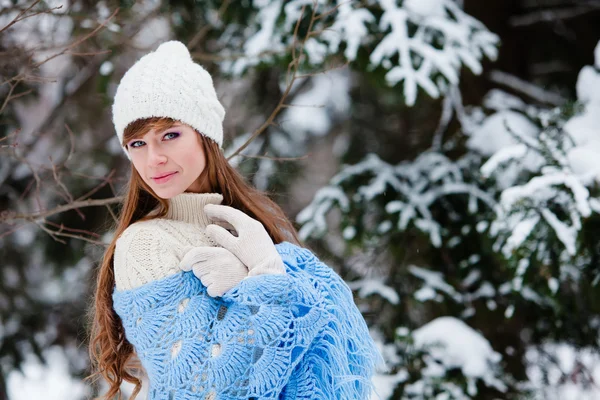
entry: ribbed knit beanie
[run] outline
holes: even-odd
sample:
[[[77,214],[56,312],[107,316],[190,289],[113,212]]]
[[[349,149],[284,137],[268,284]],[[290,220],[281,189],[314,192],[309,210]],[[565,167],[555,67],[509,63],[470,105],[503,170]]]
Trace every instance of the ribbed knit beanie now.
[[[222,123],[225,115],[225,111],[216,94],[210,74],[199,64],[194,63],[188,50],[184,44],[178,41],[168,41],[160,45],[157,50],[144,55],[125,73],[118,86],[112,107],[113,121],[120,144],[122,144],[124,131],[128,124],[139,119],[153,117],[168,117],[193,127],[203,135],[215,141],[218,145],[222,147],[223,131]],[[127,148],[123,147],[125,153],[129,159]]]

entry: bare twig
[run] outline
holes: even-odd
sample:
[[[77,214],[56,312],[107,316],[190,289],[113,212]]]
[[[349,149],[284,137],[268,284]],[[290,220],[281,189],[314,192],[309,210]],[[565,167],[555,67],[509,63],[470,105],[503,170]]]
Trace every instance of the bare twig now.
[[[30,66],[31,70],[35,70],[46,63],[62,55],[67,54],[74,48],[86,41],[95,35],[101,30],[115,17],[119,10],[118,7],[105,21],[101,22],[99,26],[89,33],[77,39],[65,47],[60,51],[47,57],[43,60],[39,62],[35,63]],[[28,73],[24,72],[4,82],[5,83],[13,81],[18,82],[18,81],[31,80],[31,76],[26,74]]]
[[[315,21],[323,19],[337,11],[338,11],[341,6],[348,4],[349,4],[353,1],[348,1],[339,3],[339,4],[327,11],[321,14],[315,18]]]
[[[17,129],[13,132],[1,138],[0,139],[0,148],[13,148],[13,149],[18,146],[18,144],[16,140],[18,135],[21,131],[20,127],[19,129]],[[8,139],[14,135],[15,139],[15,141],[11,144],[7,145],[3,144],[1,144],[2,142]]]
[[[65,227],[64,224],[59,224],[49,221],[46,220],[45,223],[52,226],[59,228],[62,232],[62,230],[69,231],[75,233],[80,233],[89,235],[98,238],[100,237],[100,235],[94,232],[87,230],[72,228]]]
[[[71,203],[62,205],[49,210],[27,214],[17,214],[17,213],[5,215],[0,215],[0,223],[13,223],[17,221],[22,220],[33,222],[37,220],[42,219],[58,214],[74,209],[95,206],[103,206],[113,204],[118,204],[124,200],[124,196],[111,197],[113,198],[99,199],[95,200],[91,199],[79,201],[75,201]]]
[[[346,67],[350,64],[350,61],[346,61],[346,62],[337,66],[331,67],[328,69],[323,71],[319,71],[311,73],[299,75],[296,76],[296,80],[304,79],[305,78],[312,77],[324,74],[338,69],[342,69]]]
[[[105,178],[102,178],[103,182],[98,185],[94,188],[85,194],[79,197],[76,201],[81,201],[87,198],[95,193],[110,182],[111,182],[113,177],[115,173],[115,171],[113,168]]]
[[[10,88],[8,93],[1,107],[0,108],[0,114],[4,111],[8,103],[13,100],[23,96],[32,92],[33,91],[32,89],[16,94],[13,95],[14,90],[15,90],[19,83],[20,82],[17,82],[13,84],[10,84]]]
[[[256,155],[251,155],[239,154],[239,156],[256,159],[267,159],[275,161],[297,161],[302,160],[307,158],[311,155],[310,153],[306,154],[306,155],[298,157],[274,157],[263,155],[264,156]]]
[[[36,195],[35,197],[39,208],[42,208],[41,203],[40,195],[41,181],[40,177],[37,172],[37,171],[27,159],[18,155],[16,151],[17,147],[15,147],[12,152],[14,158],[26,165],[27,165],[31,172],[35,183],[35,187]],[[29,187],[28,185],[27,191],[29,191]]]
[[[75,145],[75,140],[74,135],[68,124],[65,123],[65,129],[66,129],[68,134],[69,134],[70,145],[70,149],[68,154],[66,158],[63,162],[64,166],[71,158],[74,153]]]
[[[308,105],[290,104],[282,104],[281,108],[293,108],[291,107],[298,108],[324,108],[324,105]]]
[[[578,17],[578,16],[587,14],[591,11],[596,10],[600,8],[600,4],[595,4],[590,2],[586,5],[577,6],[572,8],[546,10],[538,11],[522,15],[511,17],[509,20],[509,24],[514,27],[520,27],[532,25],[537,23],[561,21]]]
[[[500,71],[496,70],[490,72],[488,76],[490,80],[496,83],[504,85],[512,89],[528,96],[535,100],[545,104],[549,104],[555,106],[563,105],[567,100],[559,94],[548,91],[538,86],[523,80],[513,75]]]
[[[62,225],[52,224],[56,226],[59,226],[59,230],[53,230],[47,227],[43,224],[36,221],[35,223],[45,232],[49,234],[54,240],[62,244],[67,244],[67,242],[59,238],[64,237],[76,239],[81,240],[97,245],[101,246],[105,246],[108,244],[95,240],[91,239],[82,235],[78,235],[69,233],[63,231],[67,229]],[[97,236],[97,235],[87,231],[81,231],[84,232]],[[49,224],[48,220],[43,223]]]
[[[239,148],[228,157],[228,160],[241,153],[250,143],[270,126],[274,125],[274,121],[281,109],[287,107],[286,103],[286,99],[290,93],[295,82],[302,77],[313,76],[317,74],[306,74],[298,76],[300,65],[303,59],[305,46],[315,23],[318,20],[317,15],[317,2],[313,0],[313,8],[307,32],[299,47],[297,55],[298,32],[300,24],[304,15],[306,9],[306,5],[303,6],[295,26],[294,30],[292,50],[292,59],[288,65],[286,76],[286,87],[278,103],[273,111],[263,124],[257,129],[251,135]]]
[[[106,205],[106,207],[108,211],[111,215],[115,224],[118,224],[118,218],[111,208],[110,205]]]
[[[202,52],[191,52],[192,57],[197,60],[210,61],[212,62],[229,61],[247,57],[248,56],[244,53],[215,54],[211,54]],[[289,44],[289,45],[280,50],[266,50],[259,53],[252,57],[260,58],[271,55],[281,55],[293,49],[293,44]]]
[[[63,190],[64,197],[66,201],[72,202],[73,198],[71,194],[65,185],[62,181],[59,175],[59,172],[57,166],[52,162],[52,158],[50,155],[49,160],[50,160],[53,177],[58,186]]]
[[[0,30],[0,34],[1,34],[12,26],[16,23],[23,20],[37,15],[44,14],[50,14],[57,10],[62,8],[62,5],[53,8],[48,10],[44,10],[30,14],[26,15],[25,14],[42,1],[40,0],[35,0],[29,7],[23,10],[7,25]]]
[[[85,215],[80,209],[87,207],[106,207],[114,221],[118,223],[118,217],[112,209],[112,205],[122,203],[124,199],[121,195],[103,199],[88,199],[108,184],[115,194],[114,181],[118,180],[113,169],[106,177],[87,177],[93,179],[101,179],[100,183],[86,193],[75,199],[65,178],[69,176],[86,176],[70,170],[65,166],[72,158],[75,148],[74,133],[66,123],[65,128],[69,136],[70,148],[65,158],[58,162],[49,157],[51,165],[39,163],[24,156],[27,151],[21,146],[17,146],[16,139],[20,129],[0,139],[0,149],[11,148],[10,156],[20,163],[28,167],[32,176],[19,199],[31,198],[37,206],[38,211],[17,212],[10,210],[0,212],[0,237],[6,236],[32,223],[57,241],[63,243],[65,238],[73,238],[99,245],[107,245],[98,240],[98,235],[89,231],[72,228],[47,220],[51,217],[74,209],[83,219]],[[11,85],[7,88],[8,96],[0,100],[0,111],[5,110],[8,103],[16,98],[26,95],[32,91],[18,92],[18,86],[24,82],[38,82],[45,83],[57,81],[56,79],[35,75],[36,69],[53,59],[62,55],[79,56],[98,56],[65,87],[65,94],[41,126],[49,126],[51,121],[58,115],[58,109],[66,104],[65,100],[74,94],[98,69],[98,62],[103,62],[112,51],[105,50],[95,52],[75,50],[81,44],[102,30],[117,14],[118,8],[103,22],[92,31],[78,38],[72,39],[69,44],[62,46],[55,52],[35,63],[30,61],[27,69],[1,83]],[[48,183],[55,184],[59,194],[64,200],[64,204],[48,209],[42,205],[41,194],[42,189],[46,190]],[[22,19],[35,15],[29,11],[41,0],[37,0],[31,7],[20,11]],[[122,40],[116,42],[114,46],[121,46],[129,40],[132,35],[122,35]],[[137,26],[138,30],[144,25],[140,22]],[[49,13],[54,10],[45,10]]]
[[[13,233],[26,226],[28,224],[20,224],[22,225],[18,225],[7,231],[2,233],[0,233],[0,239],[9,235]],[[0,212],[0,219],[2,218],[2,214]]]
[[[209,24],[207,24],[201,28],[187,44],[187,48],[191,49],[197,46],[197,45],[206,35],[213,27]],[[224,0],[221,5],[217,13],[218,16],[221,17],[223,16],[230,4],[230,0]]]
[[[69,51],[67,54],[74,56],[78,56],[87,57],[92,56],[105,55],[112,54],[112,50],[106,50],[102,51],[85,52],[81,52]]]

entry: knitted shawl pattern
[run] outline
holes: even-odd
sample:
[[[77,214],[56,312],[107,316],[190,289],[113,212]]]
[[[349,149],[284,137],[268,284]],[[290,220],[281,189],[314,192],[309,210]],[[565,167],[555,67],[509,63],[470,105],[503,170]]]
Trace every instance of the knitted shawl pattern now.
[[[133,289],[113,291],[113,306],[123,323],[127,340],[133,345],[149,379],[148,400],[323,399],[368,399],[372,389],[371,377],[377,364],[382,360],[348,286],[332,269],[320,261],[308,250],[287,242],[275,245],[286,266],[287,275],[263,275],[246,278],[221,297],[210,297],[199,279],[190,272],[180,272]]]

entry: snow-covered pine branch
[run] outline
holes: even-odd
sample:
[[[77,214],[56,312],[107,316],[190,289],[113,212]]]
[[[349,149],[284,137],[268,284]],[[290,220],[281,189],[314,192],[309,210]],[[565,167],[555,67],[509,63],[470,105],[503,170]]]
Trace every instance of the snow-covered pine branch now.
[[[458,84],[460,71],[464,65],[476,75],[482,72],[481,62],[484,57],[494,61],[497,57],[498,36],[492,33],[479,21],[465,13],[454,0],[404,0],[399,3],[394,0],[376,0],[368,2],[341,0],[316,0],[268,1],[255,1],[248,11],[253,17],[248,19],[249,25],[228,27],[230,31],[222,37],[223,45],[238,43],[243,49],[243,55],[227,59],[220,64],[224,71],[237,75],[261,63],[272,63],[283,56],[295,45],[293,31],[298,18],[308,17],[316,5],[316,15],[320,17],[313,29],[320,34],[308,36],[305,43],[306,62],[312,68],[321,67],[330,56],[341,56],[355,67],[364,64],[368,72],[379,69],[384,70],[386,83],[392,87],[402,82],[405,101],[408,106],[414,106],[419,88],[435,99],[444,94],[450,86]],[[364,54],[369,60],[365,63],[353,63]],[[306,6],[304,17],[301,11]]]
[[[412,331],[402,327],[397,328],[395,342],[381,347],[388,366],[395,373],[377,375],[374,379],[379,388],[386,388],[382,392],[383,398],[390,398],[396,387],[401,386],[402,400],[424,400],[435,399],[458,400],[469,400],[478,398],[479,387],[486,387],[500,394],[507,392],[506,377],[501,365],[502,356],[494,350],[487,339],[478,332],[460,320],[452,317],[440,317]],[[370,400],[377,399],[373,395]]]
[[[327,229],[326,214],[336,207],[351,221],[354,209],[368,208],[370,212],[366,213],[352,226],[359,225],[375,236],[384,235],[391,231],[404,231],[411,225],[428,235],[432,244],[436,247],[442,246],[442,229],[429,208],[440,198],[453,195],[466,196],[473,213],[477,211],[479,201],[491,209],[496,206],[494,199],[475,185],[466,183],[462,177],[469,168],[469,162],[455,163],[442,154],[434,152],[424,152],[414,161],[395,166],[382,161],[376,154],[370,154],[362,161],[357,164],[343,168],[337,175],[332,178],[329,185],[319,190],[310,204],[297,215],[297,222],[303,225],[299,235],[304,239],[323,235]],[[382,207],[366,207],[368,204],[385,202]],[[355,235],[344,235],[345,240],[352,240]],[[375,221],[375,225],[371,227],[370,221]]]
[[[546,109],[527,105],[508,95],[500,95],[497,91],[484,102],[484,107],[495,110],[490,116],[481,117],[482,109],[472,110],[471,115],[478,123],[469,124],[465,132],[470,136],[466,146],[488,159],[480,168],[483,177],[492,178],[499,192],[496,216],[490,226],[490,233],[495,239],[494,251],[500,252],[514,267],[513,290],[521,291],[527,283],[527,279],[537,279],[539,267],[553,272],[544,274],[548,292],[555,295],[563,281],[570,280],[575,283],[580,279],[582,270],[590,268],[590,250],[582,239],[586,221],[600,213],[598,186],[600,179],[600,139],[596,131],[600,121],[600,71],[600,42],[596,50],[596,65],[583,67],[577,83],[578,103],[560,108]]]

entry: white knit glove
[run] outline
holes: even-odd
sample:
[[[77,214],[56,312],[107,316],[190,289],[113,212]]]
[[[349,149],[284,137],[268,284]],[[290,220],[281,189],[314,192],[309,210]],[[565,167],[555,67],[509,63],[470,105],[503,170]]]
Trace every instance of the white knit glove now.
[[[271,238],[262,224],[239,210],[228,206],[211,204],[207,204],[204,208],[206,214],[214,223],[208,225],[205,232],[217,243],[232,253],[247,266],[249,271],[248,276],[253,276],[265,274],[285,274],[285,268],[282,260]],[[222,227],[232,226],[237,233],[237,237]]]
[[[207,293],[212,297],[219,297],[237,285],[241,281],[248,276],[248,270],[244,264],[234,255],[229,251],[223,248],[215,247],[191,247],[186,253],[179,264],[179,268],[185,271],[193,270],[194,275],[201,280],[202,284],[207,288]]]

